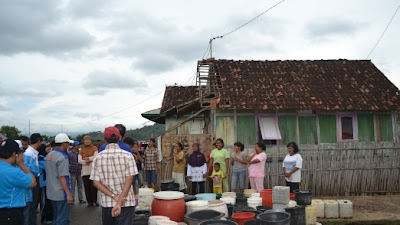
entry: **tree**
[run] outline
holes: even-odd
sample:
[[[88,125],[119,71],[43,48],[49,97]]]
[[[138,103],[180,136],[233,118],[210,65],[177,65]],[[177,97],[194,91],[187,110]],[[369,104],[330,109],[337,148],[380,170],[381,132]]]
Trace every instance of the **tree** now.
[[[0,133],[4,134],[9,139],[14,139],[14,140],[19,138],[20,132],[15,126],[11,126],[5,125],[0,127]]]

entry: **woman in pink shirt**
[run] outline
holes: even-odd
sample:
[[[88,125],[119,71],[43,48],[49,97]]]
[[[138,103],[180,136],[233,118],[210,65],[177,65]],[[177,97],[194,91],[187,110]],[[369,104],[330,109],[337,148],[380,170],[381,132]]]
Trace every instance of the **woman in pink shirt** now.
[[[249,176],[251,188],[257,190],[257,192],[262,192],[260,191],[264,189],[264,182],[265,172],[264,170],[267,157],[266,153],[264,152],[266,149],[266,145],[261,142],[257,142],[255,148],[255,152],[248,158],[248,162],[250,165],[248,169],[249,171]]]

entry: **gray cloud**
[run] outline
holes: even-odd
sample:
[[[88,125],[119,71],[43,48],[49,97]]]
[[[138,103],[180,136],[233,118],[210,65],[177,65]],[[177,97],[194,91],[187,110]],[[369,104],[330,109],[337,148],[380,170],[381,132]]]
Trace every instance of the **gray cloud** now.
[[[112,23],[109,28],[117,33],[115,37],[116,45],[109,50],[115,54],[122,55],[126,57],[134,57],[133,64],[133,69],[152,74],[162,72],[170,71],[174,69],[181,63],[192,61],[200,59],[208,41],[208,34],[190,27],[181,28],[177,26],[171,21],[167,19],[163,20],[140,13],[135,13],[133,17],[128,15],[124,17],[127,20],[117,20]]]
[[[83,80],[82,87],[91,95],[103,95],[107,93],[112,90],[129,90],[129,89],[133,91],[147,87],[147,83],[144,80],[142,81],[136,79],[131,76],[118,74],[108,71],[95,71],[88,74]]]
[[[61,9],[60,5],[56,5],[61,1],[42,0],[44,1],[26,1],[16,0],[14,1],[8,1],[0,7],[0,54],[10,55],[25,52],[38,52],[50,54],[69,52],[89,46],[93,38],[88,32],[80,28],[75,24],[71,24],[71,22]]]
[[[345,20],[341,20],[337,18],[320,18],[309,23],[306,27],[306,31],[307,35],[314,39],[324,39],[333,38],[336,36],[343,36],[352,35],[368,25],[368,24],[364,23]]]
[[[0,111],[4,111],[2,112],[7,111],[11,111],[12,109],[11,108],[0,104]]]
[[[60,96],[64,93],[62,91],[48,90],[42,90],[30,88],[21,89],[15,88],[4,88],[0,89],[0,96],[13,97],[21,97],[40,98],[48,98]]]

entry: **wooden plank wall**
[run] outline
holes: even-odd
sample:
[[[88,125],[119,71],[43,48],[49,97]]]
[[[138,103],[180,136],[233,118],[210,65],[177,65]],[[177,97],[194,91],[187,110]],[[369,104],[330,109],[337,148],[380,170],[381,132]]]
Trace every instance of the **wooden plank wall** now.
[[[361,144],[357,143],[340,143],[336,144],[312,145],[304,145],[300,146],[300,153],[303,158],[303,163],[302,178],[315,195],[337,196],[356,195],[367,195],[387,193],[400,193],[400,145],[392,143],[365,143]],[[286,153],[286,146],[276,146],[268,157],[266,165],[266,169],[265,188],[271,188],[277,185],[284,185],[284,178],[282,174],[282,161]]]

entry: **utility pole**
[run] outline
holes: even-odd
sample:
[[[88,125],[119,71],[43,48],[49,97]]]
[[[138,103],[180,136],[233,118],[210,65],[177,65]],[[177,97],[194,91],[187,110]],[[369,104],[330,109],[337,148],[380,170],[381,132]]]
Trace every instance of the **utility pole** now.
[[[209,42],[210,48],[210,58],[212,58],[212,43],[215,39],[219,39],[224,37],[222,36],[217,36],[212,38],[211,38]]]
[[[30,123],[30,118],[29,121],[28,126],[28,130],[29,138],[31,136]]]

